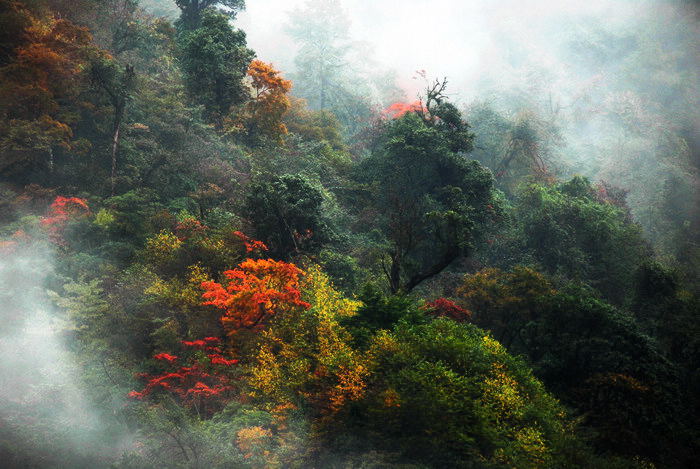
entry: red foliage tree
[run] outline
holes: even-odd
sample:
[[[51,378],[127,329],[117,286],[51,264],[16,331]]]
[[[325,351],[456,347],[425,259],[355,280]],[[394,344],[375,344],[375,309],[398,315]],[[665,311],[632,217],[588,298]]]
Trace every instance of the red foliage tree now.
[[[48,215],[42,218],[41,222],[47,229],[52,240],[58,244],[65,244],[62,235],[63,231],[66,225],[70,220],[85,216],[87,216],[90,212],[89,208],[85,200],[77,197],[68,197],[58,196],[50,206]]]
[[[397,102],[392,104],[383,111],[383,114],[392,119],[396,119],[401,117],[407,113],[412,112],[419,112],[425,109],[421,101],[416,101],[412,103]]]
[[[271,317],[290,308],[302,308],[307,309],[311,306],[302,300],[299,288],[299,279],[304,273],[293,264],[270,259],[264,260],[247,259],[235,269],[223,272],[229,281],[226,286],[213,282],[203,282],[205,305],[213,305],[225,311],[221,321],[228,335],[232,337],[243,330],[257,331],[263,328]]]
[[[261,241],[255,240],[247,236],[240,231],[235,231],[233,234],[237,237],[243,242],[248,253],[256,251],[267,251],[268,247]]]
[[[423,306],[423,310],[429,314],[438,317],[446,317],[461,322],[467,321],[471,319],[472,315],[471,311],[468,310],[461,307],[452,301],[445,298],[439,298],[431,302],[428,302]]]
[[[130,391],[129,397],[140,400],[162,392],[168,393],[186,407],[195,409],[200,416],[209,416],[221,408],[228,402],[233,399],[235,390],[228,372],[231,367],[239,362],[234,359],[226,359],[219,344],[221,340],[212,336],[199,340],[182,342],[188,356],[182,366],[177,364],[180,357],[166,353],[155,354],[153,358],[164,364],[164,372],[155,375],[141,374],[137,375],[146,381],[145,387],[140,391]]]

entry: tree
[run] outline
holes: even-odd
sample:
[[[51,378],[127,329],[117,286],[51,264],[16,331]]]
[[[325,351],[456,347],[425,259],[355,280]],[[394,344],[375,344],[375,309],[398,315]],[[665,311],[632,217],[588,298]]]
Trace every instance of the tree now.
[[[74,146],[80,147],[83,143],[74,138],[74,128],[80,115],[77,104],[83,78],[82,70],[91,55],[103,53],[92,44],[92,37],[87,28],[79,27],[65,19],[30,17],[31,24],[24,32],[25,42],[14,50],[15,59],[0,69],[0,150],[3,154],[0,169],[5,175],[22,173],[36,166],[54,171],[55,151],[60,148],[67,150]]]
[[[202,15],[198,28],[182,31],[178,38],[180,63],[184,74],[186,89],[195,102],[203,105],[208,118],[220,126],[224,117],[228,116],[233,106],[243,104],[248,98],[249,94],[244,81],[250,62],[254,56],[254,52],[246,47],[246,36],[243,31],[231,29],[227,16],[207,9]]]
[[[0,67],[8,64],[16,57],[16,49],[27,39],[26,34],[26,28],[30,26],[32,21],[31,14],[21,2],[13,0],[2,0],[0,3]]]
[[[266,137],[279,143],[283,135],[287,134],[287,129],[283,121],[284,116],[291,105],[287,94],[293,86],[291,82],[282,78],[279,71],[275,69],[271,65],[259,60],[253,60],[249,66],[248,73],[252,86],[252,96],[246,106],[247,113],[246,124],[248,136],[254,140],[260,137]]]
[[[291,15],[288,31],[293,38],[301,44],[301,48],[295,60],[297,71],[295,78],[302,93],[300,97],[307,99],[312,110],[333,109],[349,96],[343,82],[343,71],[347,63],[346,55],[349,49],[348,40],[349,21],[345,17],[337,0],[312,0],[307,2],[304,9],[297,9]]]
[[[634,278],[638,268],[650,254],[649,246],[642,237],[641,228],[629,219],[625,210],[612,203],[598,200],[595,190],[586,178],[575,177],[568,181],[549,186],[538,184],[530,184],[520,194],[515,213],[517,228],[513,239],[516,251],[524,252],[543,266],[546,272],[552,274],[561,274],[570,279],[582,279],[597,289],[608,299],[617,304],[623,304],[632,297]]]
[[[184,365],[180,366],[176,363],[182,358],[168,353],[159,353],[154,355],[153,359],[157,360],[165,370],[158,375],[140,374],[140,378],[146,381],[145,387],[140,391],[130,391],[129,397],[140,400],[155,395],[158,391],[163,391],[173,396],[186,407],[194,409],[200,417],[210,417],[230,400],[235,389],[228,374],[229,368],[238,363],[238,360],[225,358],[219,345],[220,339],[212,337],[191,341],[182,341],[183,352],[187,354]]]
[[[388,243],[386,251],[388,259],[383,266],[392,291],[410,291],[422,282],[440,273],[462,255],[466,253],[490,220],[495,220],[499,209],[493,189],[493,179],[490,173],[477,162],[468,160],[452,150],[465,150],[469,148],[469,136],[466,123],[450,125],[429,111],[423,112],[409,112],[388,124],[382,147],[360,166],[364,181],[371,187],[370,206]],[[446,109],[451,119],[457,118],[456,110],[444,104],[436,104],[432,98],[431,106],[436,112]]]
[[[113,109],[113,116],[111,142],[111,170],[110,174],[111,188],[111,195],[114,195],[116,180],[117,159],[119,147],[120,133],[127,105],[136,84],[136,74],[132,65],[128,64],[121,65],[112,59],[105,57],[100,57],[92,63],[90,73],[93,83],[106,94]]]
[[[247,331],[257,332],[266,327],[273,316],[298,308],[307,309],[311,306],[301,299],[301,293],[299,289],[299,281],[304,272],[294,265],[280,261],[248,259],[238,265],[236,269],[225,271],[224,276],[229,280],[226,285],[210,281],[201,283],[205,292],[203,296],[205,305],[212,305],[225,311],[221,319],[225,331],[232,340],[240,339],[241,334]],[[235,343],[233,347],[240,347],[241,343]]]
[[[256,237],[264,241],[273,256],[285,258],[298,253],[317,250],[322,244],[330,239],[331,233],[322,211],[323,194],[302,176],[294,175],[285,175],[253,183],[246,198],[244,212],[254,228]]]
[[[566,461],[557,460],[558,453],[573,440],[566,434],[567,418],[563,409],[536,378],[522,361],[511,356],[504,347],[482,330],[470,324],[462,324],[446,319],[437,319],[427,324],[419,325],[401,324],[392,331],[380,333],[371,344],[370,355],[373,359],[362,398],[351,404],[343,422],[335,421],[336,432],[330,432],[336,444],[354,443],[394,453],[394,464],[423,464],[430,467],[566,467]],[[337,434],[338,427],[346,430]]]
[[[638,455],[667,460],[681,460],[688,457],[688,423],[684,423],[679,403],[683,400],[677,367],[665,357],[655,340],[644,334],[632,316],[595,297],[590,288],[570,283],[557,291],[547,277],[529,268],[517,267],[511,273],[490,269],[466,276],[458,294],[465,306],[474,313],[474,321],[508,342],[511,351],[525,356],[536,374],[557,396],[586,416],[585,422],[599,432],[596,444],[600,447],[628,456]],[[675,434],[676,444],[661,436]],[[622,404],[628,400],[635,404]]]
[[[180,20],[185,29],[195,29],[199,27],[200,21],[204,11],[213,7],[219,6],[224,8],[217,11],[223,11],[230,19],[234,18],[237,13],[245,7],[245,0],[175,0],[176,5],[181,9],[181,16]]]
[[[317,418],[338,412],[350,401],[360,398],[364,391],[364,383],[368,370],[365,357],[352,348],[349,334],[341,324],[342,320],[353,315],[360,302],[344,298],[331,284],[328,277],[316,266],[310,265],[305,270],[306,274],[300,284],[303,299],[308,302],[309,308],[288,308],[272,318],[270,326],[260,337],[254,355],[249,382],[252,387],[251,397],[267,406],[281,406],[286,409],[299,407],[310,410],[313,417]]]

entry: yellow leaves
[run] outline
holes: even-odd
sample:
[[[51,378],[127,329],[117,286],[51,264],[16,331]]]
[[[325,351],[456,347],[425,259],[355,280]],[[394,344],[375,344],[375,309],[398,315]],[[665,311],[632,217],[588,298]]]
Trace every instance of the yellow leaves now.
[[[363,396],[366,388],[366,379],[370,372],[366,358],[349,346],[350,336],[340,325],[338,319],[355,314],[360,302],[345,298],[333,288],[327,276],[317,266],[312,265],[305,268],[306,274],[300,285],[304,299],[312,306],[307,310],[283,311],[269,329],[260,334],[260,344],[255,362],[251,367],[249,382],[254,390],[253,397],[268,400],[268,406],[304,401],[316,407],[319,412],[326,413],[339,411],[346,402],[359,399]]]
[[[510,376],[502,363],[494,362],[490,373],[484,382],[482,399],[485,405],[493,410],[493,416],[496,421],[500,423],[506,420],[516,419],[522,416],[522,412],[525,405],[523,397],[518,390],[518,382]]]
[[[384,330],[380,330],[377,334],[373,339],[371,350],[376,352],[380,352],[389,353],[389,354],[398,352],[400,348],[400,344],[396,337],[388,331]]]
[[[483,337],[483,344],[486,349],[490,352],[495,355],[500,355],[505,352],[505,348],[498,341],[487,335]]]
[[[238,447],[244,454],[244,458],[249,459],[254,457],[261,458],[269,455],[270,451],[266,449],[270,444],[272,437],[271,431],[258,426],[254,426],[241,429],[237,433],[236,443]]]
[[[311,265],[306,268],[306,276],[302,284],[303,295],[306,300],[313,305],[315,311],[321,317],[331,319],[354,316],[362,303],[358,301],[345,298],[333,287],[328,276],[316,265]]]
[[[249,379],[249,383],[256,391],[252,392],[254,396],[260,396],[279,397],[281,393],[280,385],[282,378],[282,372],[279,364],[269,345],[263,345],[258,352],[256,359],[256,364],[252,367]]]
[[[393,388],[389,388],[382,393],[383,401],[385,407],[401,407],[401,397],[399,393]]]
[[[532,461],[532,467],[541,467],[545,462],[548,451],[542,432],[531,427],[526,427],[516,432],[515,439],[519,447],[527,456],[530,461]]]
[[[515,432],[513,436],[513,443],[509,446],[505,448],[499,448],[494,455],[494,459],[498,462],[515,468],[534,469],[545,467],[548,461],[551,452],[548,448],[544,439],[542,432],[532,427],[526,427]]]
[[[528,422],[524,419],[528,402],[528,396],[506,365],[501,360],[507,356],[507,352],[501,344],[490,336],[484,336],[482,340],[485,349],[492,355],[494,360],[487,376],[483,381],[481,401],[489,417],[498,427],[503,428],[508,436],[508,445],[497,450],[494,455],[494,459],[500,463],[511,467],[526,468],[541,468],[547,463],[550,453],[544,435],[537,422]]]
[[[147,239],[146,244],[146,254],[155,264],[159,265],[171,261],[174,257],[177,250],[181,247],[183,243],[176,235],[171,232],[166,230],[163,230],[156,235]]]
[[[365,379],[369,373],[368,368],[361,364],[356,364],[353,366],[340,366],[337,376],[338,382],[330,394],[330,407],[332,411],[336,411],[340,409],[347,400],[353,401],[360,399],[365,396],[366,384]]]

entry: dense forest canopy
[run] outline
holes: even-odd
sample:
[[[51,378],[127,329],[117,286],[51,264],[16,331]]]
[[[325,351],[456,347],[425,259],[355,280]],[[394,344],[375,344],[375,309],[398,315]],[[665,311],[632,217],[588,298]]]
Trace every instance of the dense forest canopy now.
[[[412,0],[404,2],[345,0],[147,0],[0,0],[0,465],[8,468],[553,468],[665,469],[693,467],[700,456],[700,14],[696,2],[677,0],[593,0],[588,2]]]

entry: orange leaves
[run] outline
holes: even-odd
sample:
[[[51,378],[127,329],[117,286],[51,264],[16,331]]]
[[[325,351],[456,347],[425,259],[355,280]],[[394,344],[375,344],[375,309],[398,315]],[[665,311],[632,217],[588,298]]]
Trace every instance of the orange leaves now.
[[[387,108],[383,112],[386,116],[392,119],[396,119],[401,117],[407,113],[412,112],[417,112],[425,109],[420,101],[416,101],[412,103],[397,102],[392,104]]]
[[[302,300],[299,288],[299,279],[304,273],[293,264],[270,259],[264,260],[247,259],[235,269],[223,272],[229,281],[226,287],[216,282],[203,282],[201,287],[207,291],[203,295],[205,305],[212,305],[226,311],[220,320],[229,335],[233,335],[243,329],[258,330],[264,327],[272,316],[290,308],[308,309],[310,305]]]
[[[287,134],[287,128],[282,122],[282,118],[290,107],[290,102],[287,94],[292,86],[291,81],[283,79],[279,71],[275,69],[271,65],[259,60],[252,60],[248,70],[248,76],[250,77],[253,94],[252,98],[247,107],[249,115],[248,120],[248,130],[250,134],[258,134],[279,140],[281,136]]]
[[[284,94],[291,90],[292,85],[291,81],[282,78],[279,71],[273,68],[272,65],[259,60],[253,60],[250,65],[248,71],[248,75],[252,80],[252,85],[255,91],[255,99],[265,95]]]

